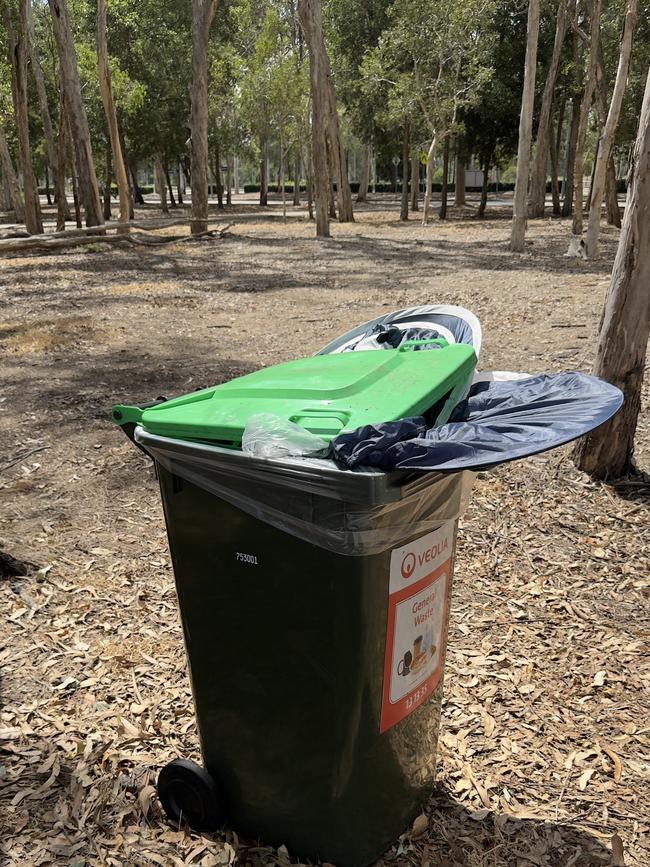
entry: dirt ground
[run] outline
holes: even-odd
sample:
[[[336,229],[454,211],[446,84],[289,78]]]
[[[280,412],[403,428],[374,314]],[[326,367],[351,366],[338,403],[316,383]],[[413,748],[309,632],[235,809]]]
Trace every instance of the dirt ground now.
[[[604,228],[603,260],[593,264],[565,259],[569,223],[549,220],[532,224],[525,254],[509,254],[507,216],[495,207],[483,223],[458,213],[445,224],[398,223],[393,204],[365,208],[353,225],[334,225],[332,240],[317,242],[300,212],[286,222],[242,209],[224,238],[152,249],[93,247],[56,254],[0,259],[0,432],[0,544],[7,553],[35,565],[30,574],[0,577],[2,686],[0,795],[3,863],[10,865],[173,865],[286,864],[288,854],[227,833],[208,838],[168,825],[151,788],[161,765],[177,756],[200,758],[159,493],[147,462],[110,422],[110,405],[174,395],[316,350],[334,335],[382,312],[431,301],[462,304],[480,316],[485,334],[481,368],[535,371],[589,370],[618,233]],[[650,864],[649,568],[650,558],[650,486],[639,476],[613,487],[593,483],[574,468],[567,448],[480,475],[461,526],[449,639],[437,789],[426,816],[382,858],[389,865],[497,867]],[[650,416],[647,390],[637,436],[638,465],[650,471]]]

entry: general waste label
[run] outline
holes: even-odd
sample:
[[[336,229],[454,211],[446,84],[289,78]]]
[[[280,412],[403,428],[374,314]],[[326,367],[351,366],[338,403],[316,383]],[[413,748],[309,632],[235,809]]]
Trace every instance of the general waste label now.
[[[388,615],[380,731],[384,732],[419,707],[435,689],[440,680],[444,659],[444,648],[455,525],[453,521],[432,532],[391,552]]]

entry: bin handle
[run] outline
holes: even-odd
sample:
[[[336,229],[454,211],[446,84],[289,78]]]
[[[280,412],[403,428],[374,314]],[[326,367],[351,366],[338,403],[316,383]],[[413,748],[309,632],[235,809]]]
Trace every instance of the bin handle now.
[[[149,457],[148,452],[137,443],[134,437],[135,429],[140,423],[142,419],[142,415],[145,410],[166,402],[168,400],[165,396],[161,396],[149,402],[138,405],[115,405],[112,410],[112,418],[120,427],[129,440],[145,454]]]

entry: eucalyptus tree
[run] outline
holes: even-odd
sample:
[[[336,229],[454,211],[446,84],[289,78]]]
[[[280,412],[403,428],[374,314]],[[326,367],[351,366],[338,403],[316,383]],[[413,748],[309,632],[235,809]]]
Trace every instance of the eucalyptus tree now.
[[[25,226],[31,234],[41,234],[43,228],[37,180],[34,171],[29,130],[29,114],[27,68],[28,44],[28,11],[27,0],[8,0],[4,7],[4,11],[8,42],[8,54],[11,67],[11,87],[18,142],[19,159],[23,181]]]
[[[527,195],[529,180],[530,154],[532,131],[533,109],[540,13],[539,0],[528,0],[527,36],[523,86],[520,115],[516,181],[513,202],[513,216],[511,230],[510,249],[515,252],[521,252],[524,248],[527,219]]]
[[[474,104],[483,85],[493,73],[489,65],[489,40],[485,26],[494,12],[495,3],[491,0],[452,0],[444,3],[439,0],[400,0],[387,9],[388,25],[381,36],[377,46],[364,61],[364,74],[379,82],[386,81],[389,87],[389,111],[399,111],[403,105],[404,114],[418,113],[428,133],[423,223],[428,223],[434,163],[437,148],[455,132],[459,111]]]
[[[601,322],[594,373],[620,387],[625,398],[622,408],[613,418],[580,441],[573,456],[577,466],[596,478],[617,478],[633,469],[634,439],[640,407],[650,325],[650,221],[647,216],[650,211],[650,68],[647,74],[644,100],[642,105],[636,141],[631,160],[630,183],[622,230]]]

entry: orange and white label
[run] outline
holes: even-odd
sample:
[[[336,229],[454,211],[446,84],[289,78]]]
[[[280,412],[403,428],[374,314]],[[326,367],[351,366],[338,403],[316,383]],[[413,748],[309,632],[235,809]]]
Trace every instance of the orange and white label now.
[[[451,521],[440,528],[391,552],[388,615],[380,732],[386,731],[420,706],[435,689],[441,678],[444,661],[444,648],[450,581],[453,563],[453,550],[455,522]]]

